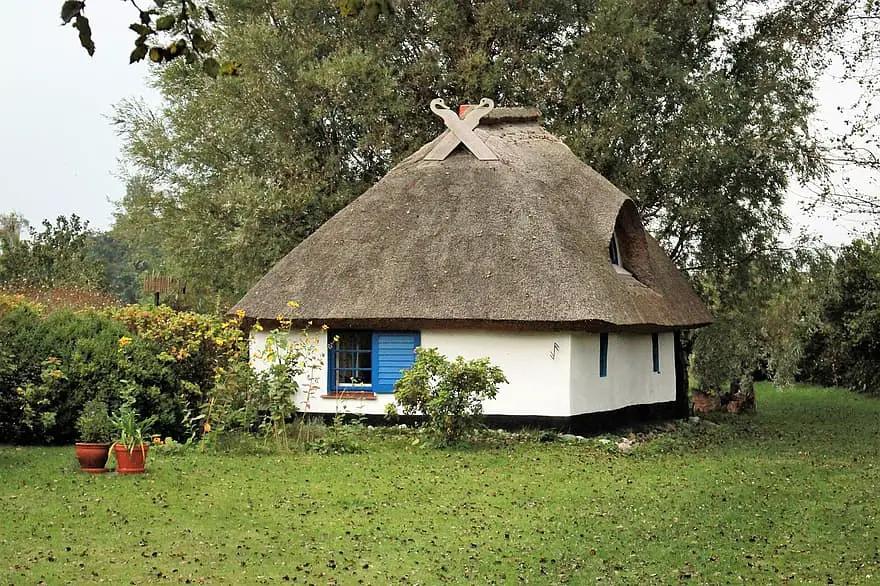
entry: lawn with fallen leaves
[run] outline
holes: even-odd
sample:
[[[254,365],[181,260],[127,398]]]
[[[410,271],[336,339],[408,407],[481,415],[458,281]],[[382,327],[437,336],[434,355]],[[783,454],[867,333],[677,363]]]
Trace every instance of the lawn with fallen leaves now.
[[[359,430],[366,453],[331,455],[303,452],[280,455],[228,455],[187,450],[179,454],[150,452],[146,476],[88,475],[78,471],[72,448],[0,447],[0,575],[4,584],[131,583],[480,584],[534,583],[539,584],[801,583],[880,584],[878,497],[880,486],[880,401],[834,389],[800,388],[784,391],[761,385],[756,415],[712,417],[713,422],[683,422],[636,431],[633,450],[619,453],[614,435],[578,441],[539,442],[495,433],[468,448],[441,450],[425,447],[411,430]]]

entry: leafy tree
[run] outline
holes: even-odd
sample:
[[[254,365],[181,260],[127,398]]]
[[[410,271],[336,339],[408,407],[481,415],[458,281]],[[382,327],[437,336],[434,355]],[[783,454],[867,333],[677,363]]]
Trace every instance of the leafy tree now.
[[[10,213],[0,214],[0,254],[9,250],[20,242],[22,230],[27,229],[29,225],[26,219],[22,216],[11,211]]]
[[[212,38],[213,30],[217,20],[210,2],[203,0],[155,0],[144,9],[134,0],[126,0],[137,12],[139,18],[128,27],[136,34],[134,48],[130,56],[130,64],[147,59],[154,63],[166,63],[182,58],[189,64],[198,64],[207,75],[215,78],[219,75],[237,75],[240,64],[232,60],[220,63],[213,55],[216,44]],[[63,24],[72,26],[78,33],[80,43],[91,57],[96,49],[89,20],[86,14],[86,0],[64,0],[61,6],[60,16]],[[393,11],[391,0],[337,0],[338,9],[343,16],[364,13],[374,20],[381,14],[390,15]]]
[[[787,225],[780,206],[791,173],[810,179],[823,171],[818,144],[807,130],[818,63],[811,57],[830,31],[820,24],[829,16],[821,3],[782,3],[778,10],[763,1],[671,2],[598,0],[580,3],[528,0],[513,6],[506,0],[428,0],[395,3],[394,18],[347,20],[321,0],[273,1],[258,4],[219,0],[215,3],[217,51],[245,63],[242,76],[216,81],[206,78],[194,67],[180,61],[155,72],[155,83],[167,98],[160,113],[133,102],[122,103],[116,116],[137,181],[150,186],[149,206],[121,202],[118,219],[151,226],[166,260],[230,302],[242,294],[271,264],[405,156],[443,129],[427,111],[427,102],[438,95],[455,104],[490,96],[500,105],[538,105],[549,124],[587,162],[634,197],[653,232],[682,267],[715,267],[746,259]]]
[[[100,288],[104,282],[101,264],[90,257],[87,250],[88,239],[91,235],[87,221],[83,221],[73,213],[69,218],[64,216],[58,216],[54,225],[47,220],[43,220],[41,232],[30,227],[30,239],[16,242],[0,256],[0,284],[8,285],[47,288],[63,285],[90,288]]]
[[[805,347],[821,326],[823,304],[828,292],[828,270],[832,262],[827,249],[814,247],[810,242],[800,241],[792,248],[773,247],[755,254],[746,262],[736,263],[722,269],[704,272],[697,277],[697,283],[715,313],[715,323],[696,334],[692,357],[692,369],[703,391],[720,393],[727,398],[742,401],[747,408],[754,408],[754,378],[756,373],[765,374],[778,384],[784,386],[793,383],[800,374]]]
[[[141,296],[142,288],[143,267],[137,261],[132,258],[132,248],[115,237],[111,233],[99,232],[90,236],[86,244],[86,254],[88,258],[98,264],[103,270],[102,281],[104,289],[108,292],[128,303],[136,303]]]
[[[838,8],[836,28],[838,32],[827,46],[826,54],[834,57],[840,67],[843,81],[859,88],[860,94],[850,103],[842,103],[837,109],[844,114],[842,128],[824,129],[830,141],[822,154],[835,173],[829,173],[813,187],[818,196],[809,206],[813,208],[820,204],[829,205],[835,216],[857,215],[865,221],[864,227],[875,230],[880,222],[880,199],[875,188],[880,174],[880,150],[877,137],[877,129],[880,122],[880,110],[877,106],[880,95],[880,78],[877,74],[876,62],[880,55],[880,3],[872,1],[833,0],[828,3]],[[852,180],[853,168],[860,168],[860,175],[867,178],[872,187],[860,186]]]
[[[856,241],[842,249],[835,263],[829,290],[824,300],[822,327],[815,334],[806,349],[806,373],[810,380],[824,384],[842,384],[855,391],[880,395],[880,371],[876,368],[880,357],[880,251],[880,241],[876,235]]]

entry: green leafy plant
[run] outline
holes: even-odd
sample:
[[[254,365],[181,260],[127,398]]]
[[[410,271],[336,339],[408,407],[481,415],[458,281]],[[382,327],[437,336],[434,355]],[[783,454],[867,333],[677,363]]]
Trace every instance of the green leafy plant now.
[[[323,436],[306,444],[307,448],[311,451],[322,454],[345,454],[362,453],[366,451],[363,445],[358,440],[358,432],[363,429],[363,425],[357,418],[354,422],[346,423],[344,414],[338,412],[331,425]]]
[[[40,383],[28,382],[17,389],[20,402],[20,424],[30,432],[35,437],[47,442],[52,440],[57,430],[59,405],[59,397],[64,394],[63,387],[67,378],[65,372],[61,369],[63,361],[53,356],[41,362]]]
[[[406,370],[395,385],[395,401],[407,415],[424,414],[427,418],[427,427],[432,440],[441,445],[447,445],[461,441],[481,426],[483,410],[482,401],[496,398],[499,384],[508,382],[500,368],[491,364],[489,358],[481,358],[468,361],[459,356],[455,361],[450,361],[435,349],[416,348],[416,361],[411,368]],[[397,411],[392,405],[391,411]]]
[[[106,402],[96,399],[87,402],[76,423],[76,426],[81,442],[100,443],[108,443],[111,441],[114,429],[113,421],[111,420]]]
[[[307,326],[298,332],[292,331],[290,320],[279,319],[280,327],[268,333],[264,347],[253,353],[251,362],[232,362],[217,374],[215,386],[210,390],[197,419],[201,422],[204,440],[213,443],[216,435],[241,431],[259,433],[268,445],[271,440],[279,449],[288,449],[290,440],[289,428],[296,411],[298,393],[307,402],[317,386],[317,380],[323,360],[318,350],[319,338],[311,334]],[[294,439],[299,444],[302,428],[301,424]],[[263,329],[257,324],[257,331]]]
[[[249,407],[257,416],[257,427],[267,440],[273,438],[279,448],[288,448],[287,422],[296,412],[296,396],[300,390],[300,383],[305,381],[309,387],[314,385],[314,378],[322,361],[317,351],[317,339],[309,335],[308,329],[303,329],[298,339],[291,337],[288,331],[276,330],[268,336],[264,349],[257,357],[264,362],[265,368],[257,370]],[[289,323],[282,321],[282,327],[289,327]]]
[[[110,417],[114,430],[113,442],[111,449],[117,445],[124,446],[131,454],[138,446],[143,450],[143,445],[149,442],[150,437],[149,432],[150,427],[155,423],[157,418],[155,414],[142,420],[134,407],[134,399],[138,386],[128,381],[120,381],[123,387],[123,394],[125,400],[121,408]]]

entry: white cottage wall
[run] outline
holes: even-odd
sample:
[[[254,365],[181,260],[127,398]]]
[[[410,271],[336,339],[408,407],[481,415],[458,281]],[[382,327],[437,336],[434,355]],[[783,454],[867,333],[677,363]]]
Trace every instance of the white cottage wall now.
[[[436,348],[450,359],[454,359],[458,356],[468,359],[487,357],[496,365],[500,367],[510,382],[500,386],[496,399],[484,402],[484,413],[489,414],[548,416],[570,416],[569,386],[570,382],[571,346],[571,334],[567,332],[509,332],[486,330],[422,330],[421,335],[421,346],[428,348]]]
[[[451,359],[461,355],[466,359],[487,357],[505,373],[510,383],[501,385],[497,398],[484,404],[485,414],[561,417],[614,410],[633,405],[675,401],[674,336],[671,332],[659,334],[660,373],[653,372],[651,334],[609,334],[607,376],[599,377],[599,334],[578,332],[508,332],[468,329],[464,330],[422,330],[421,346],[434,348]],[[393,402],[393,394],[379,393],[372,399],[340,399],[327,396],[327,333],[319,329],[308,331],[319,356],[322,366],[301,376],[299,382],[302,391],[297,398],[297,407],[301,412],[382,415],[387,404]],[[261,355],[265,352],[267,332],[252,331],[251,336],[253,366],[261,370],[267,366]],[[288,334],[290,341],[299,341],[300,333]]]
[[[321,412],[334,413],[333,405],[337,400],[321,399],[321,395],[326,394],[328,377],[327,364],[327,351],[328,345],[327,332],[320,329],[311,329],[306,331],[306,337],[300,332],[294,332],[283,334],[286,338],[288,343],[297,343],[309,340],[321,365],[297,378],[300,390],[296,399],[296,408],[302,412]],[[251,330],[250,345],[252,366],[259,371],[264,370],[267,366],[266,355],[266,345],[270,332]]]
[[[607,376],[600,377],[599,366],[600,335],[595,333],[574,333],[572,337],[571,364],[571,415],[586,413],[610,411],[633,405],[675,401],[676,389],[673,333],[662,333],[658,335],[660,373],[653,372],[652,339],[651,334],[608,333]]]

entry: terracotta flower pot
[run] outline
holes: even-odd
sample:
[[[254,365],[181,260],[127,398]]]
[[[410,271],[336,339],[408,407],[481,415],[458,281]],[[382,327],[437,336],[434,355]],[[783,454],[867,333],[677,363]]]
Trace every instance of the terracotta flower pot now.
[[[104,443],[77,442],[75,445],[76,455],[82,470],[89,473],[101,473],[108,472],[106,465],[109,455],[110,444]]]
[[[146,456],[149,450],[149,444],[143,444],[142,446],[136,447],[130,452],[126,446],[117,444],[113,447],[117,463],[117,473],[124,474],[129,474],[144,473]]]

